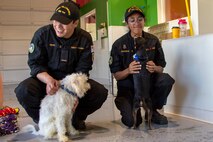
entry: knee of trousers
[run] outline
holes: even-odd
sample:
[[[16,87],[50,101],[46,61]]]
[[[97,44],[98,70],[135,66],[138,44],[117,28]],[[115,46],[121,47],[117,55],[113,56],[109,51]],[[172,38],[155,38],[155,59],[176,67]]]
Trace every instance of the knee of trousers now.
[[[88,97],[94,101],[94,102],[98,101],[99,103],[99,101],[104,102],[106,99],[108,94],[108,90],[104,87],[105,86],[91,79],[89,79],[88,82],[90,83],[91,87],[90,91],[89,89],[87,93],[90,97]]]
[[[96,93],[95,91],[97,98],[96,105],[99,107],[101,107],[104,102],[106,101],[108,94],[108,90],[104,87],[100,87],[99,90],[98,89]]]
[[[123,124],[127,126],[128,127],[132,127],[134,125],[134,121],[133,116],[122,116],[121,120]]]
[[[27,96],[27,93],[25,93],[26,91],[24,90],[28,89],[24,86],[26,85],[23,85],[22,83],[20,84],[16,87],[14,91],[18,100],[20,103],[24,101],[24,100]]]
[[[162,77],[162,82],[161,80],[160,86],[172,86],[175,82],[175,80],[168,74],[167,73],[163,73],[161,77]]]
[[[14,89],[17,98],[20,103],[20,104],[24,105],[23,104],[29,103],[29,102],[32,98],[32,92],[33,92],[31,88],[30,90],[30,86],[24,82],[20,83],[15,89],[15,91]]]

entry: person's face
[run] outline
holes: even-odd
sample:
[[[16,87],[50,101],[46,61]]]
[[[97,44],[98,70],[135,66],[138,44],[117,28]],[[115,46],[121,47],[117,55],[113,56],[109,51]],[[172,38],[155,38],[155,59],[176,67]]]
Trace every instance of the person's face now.
[[[145,20],[139,13],[135,13],[131,15],[130,15],[127,20],[127,24],[131,32],[131,36],[134,37],[138,37],[142,35],[142,31],[144,27]]]
[[[78,20],[70,22],[69,24],[65,25],[55,20],[53,20],[53,26],[57,36],[63,38],[67,38],[71,37],[72,33],[73,35],[74,30],[78,25]]]

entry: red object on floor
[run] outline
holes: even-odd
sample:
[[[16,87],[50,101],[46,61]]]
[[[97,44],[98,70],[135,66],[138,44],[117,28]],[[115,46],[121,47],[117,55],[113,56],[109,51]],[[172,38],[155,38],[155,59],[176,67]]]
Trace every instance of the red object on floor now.
[[[5,116],[9,114],[17,114],[19,112],[19,108],[13,108],[6,106],[7,107],[2,107],[4,108],[0,109],[0,117]]]

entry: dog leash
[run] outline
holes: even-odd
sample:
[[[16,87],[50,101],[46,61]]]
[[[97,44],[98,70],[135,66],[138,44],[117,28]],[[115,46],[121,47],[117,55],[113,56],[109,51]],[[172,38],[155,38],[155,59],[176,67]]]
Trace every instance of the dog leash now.
[[[60,89],[62,89],[68,93],[78,98],[77,94],[67,88],[66,89],[64,85],[59,86],[62,88]]]

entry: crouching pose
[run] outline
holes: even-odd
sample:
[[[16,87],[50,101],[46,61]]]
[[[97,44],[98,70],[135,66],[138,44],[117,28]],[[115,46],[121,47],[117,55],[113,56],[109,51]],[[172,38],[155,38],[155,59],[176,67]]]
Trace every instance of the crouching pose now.
[[[59,81],[69,74],[81,72],[89,76],[89,72],[92,68],[93,60],[93,51],[92,53],[93,42],[90,34],[82,29],[78,28],[79,19],[80,15],[78,6],[72,1],[68,2],[64,2],[58,5],[54,13],[51,18],[53,23],[40,28],[36,31],[31,41],[29,49],[28,60],[28,64],[31,70],[31,76],[20,83],[15,90],[16,95],[19,102],[23,107],[26,111],[28,115],[32,118],[35,123],[39,123],[39,113],[41,101],[46,95],[54,95],[58,90],[60,88]],[[91,79],[87,79],[91,87],[86,93],[85,97],[78,100],[78,105],[75,110],[73,117],[70,121],[73,125],[75,129],[81,130],[86,128],[85,121],[87,116],[99,109],[105,101],[107,97],[108,93],[107,89],[102,85]]]
[[[135,93],[136,95],[135,89],[137,90],[140,88],[142,92],[147,92],[142,94],[148,94],[144,96],[151,98],[151,111],[153,112],[151,120],[152,122],[157,124],[164,125],[168,123],[167,117],[163,115],[158,112],[158,109],[162,109],[162,107],[166,104],[167,98],[170,92],[175,81],[169,74],[163,73],[163,68],[165,67],[166,63],[164,56],[163,50],[159,41],[158,38],[153,35],[143,31],[145,20],[145,16],[143,12],[140,8],[134,6],[128,8],[125,13],[125,20],[127,25],[130,31],[115,41],[112,46],[111,55],[109,62],[110,69],[113,75],[117,81],[117,88],[118,90],[115,102],[116,105],[119,110],[122,117],[120,121],[128,127],[133,127],[134,123],[137,128],[142,122],[142,118],[140,109],[139,108],[136,114],[136,121],[133,116],[134,107],[133,109],[134,104],[133,103],[135,99]],[[135,43],[135,37],[141,37],[145,40],[144,45],[147,54],[149,58],[147,62],[144,62],[144,65],[139,62],[133,60],[133,56],[136,52]],[[133,75],[138,74],[139,76],[141,70],[150,77],[150,81],[148,76],[147,80],[148,84],[145,84],[145,87],[141,88],[141,87],[138,88],[139,85],[133,80]],[[147,68],[145,69],[141,68]]]

